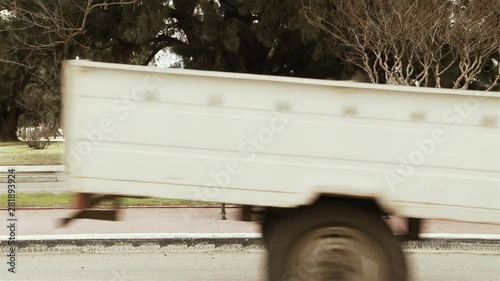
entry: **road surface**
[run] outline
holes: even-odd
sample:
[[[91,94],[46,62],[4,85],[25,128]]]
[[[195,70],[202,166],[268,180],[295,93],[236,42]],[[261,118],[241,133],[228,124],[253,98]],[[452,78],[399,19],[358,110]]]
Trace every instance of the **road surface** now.
[[[68,184],[67,182],[17,182],[16,185],[16,193],[53,193],[55,194],[67,192],[69,191]],[[0,188],[0,194],[7,194],[8,190],[5,183],[2,183],[2,188]]]
[[[16,193],[38,193],[42,192],[47,193],[61,193],[69,191],[69,186],[68,177],[64,173],[58,172],[35,173],[33,172],[25,172],[21,173],[16,173]],[[7,177],[5,173],[0,173],[0,194],[7,194]]]
[[[18,235],[47,235],[70,234],[135,233],[260,233],[260,224],[253,222],[238,221],[240,209],[234,208],[227,208],[227,220],[220,220],[220,208],[215,208],[134,208],[124,209],[120,214],[120,221],[115,222],[94,220],[77,220],[62,228],[57,225],[61,218],[70,216],[76,211],[69,209],[37,210],[16,210],[19,227]],[[422,233],[475,234],[500,234],[500,225],[493,225],[434,220],[423,222]],[[403,222],[397,218],[391,218],[388,222],[395,232],[404,232]],[[7,210],[0,210],[0,220],[2,224],[8,216]],[[7,229],[1,226],[0,235],[7,235]]]
[[[266,254],[261,250],[251,252],[219,252],[197,253],[188,252],[144,253],[90,254],[62,254],[58,255],[26,254],[18,256],[17,267],[17,273],[13,274],[7,271],[7,266],[3,256],[0,268],[1,280],[102,280],[111,281],[144,280],[241,280],[256,281],[265,280],[265,262]],[[408,259],[411,266],[411,274],[414,281],[441,281],[445,280],[462,281],[478,280],[483,281],[500,281],[500,255],[484,255],[453,253],[407,253]]]

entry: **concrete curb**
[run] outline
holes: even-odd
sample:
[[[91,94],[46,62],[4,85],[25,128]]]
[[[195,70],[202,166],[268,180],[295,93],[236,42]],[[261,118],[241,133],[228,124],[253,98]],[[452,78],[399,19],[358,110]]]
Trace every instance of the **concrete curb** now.
[[[0,173],[6,173],[10,169],[15,169],[16,174],[19,173],[64,173],[65,169],[64,165],[46,165],[44,166],[0,166]]]
[[[35,173],[36,172],[16,173],[16,184],[33,183],[42,183],[65,182],[69,182],[69,177],[63,173],[57,172],[47,172],[43,173],[39,172]],[[0,177],[0,183],[6,183],[9,181],[5,173],[6,176]]]
[[[188,233],[166,234],[97,234],[75,235],[36,235],[16,237],[17,252],[26,254],[97,253],[149,252],[200,252],[223,251],[266,251],[259,233]],[[425,252],[448,253],[471,253],[493,255],[500,255],[500,235],[492,236],[476,236],[476,238],[449,238],[458,237],[450,234],[426,234],[427,238],[417,241],[406,242],[402,244],[404,251],[408,253]],[[0,254],[7,254],[11,245],[8,245],[6,236],[2,236],[0,242]]]

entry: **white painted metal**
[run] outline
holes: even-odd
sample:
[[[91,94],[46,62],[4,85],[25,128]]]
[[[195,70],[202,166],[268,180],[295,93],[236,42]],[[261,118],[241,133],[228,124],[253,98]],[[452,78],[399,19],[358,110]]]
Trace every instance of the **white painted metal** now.
[[[153,68],[78,61],[69,61],[64,64],[66,167],[72,178],[72,190],[83,192],[148,196],[268,206],[290,207],[312,203],[321,194],[375,198],[387,210],[403,216],[448,219],[500,224],[500,93],[469,91],[458,91],[396,86],[172,69],[162,70]]]

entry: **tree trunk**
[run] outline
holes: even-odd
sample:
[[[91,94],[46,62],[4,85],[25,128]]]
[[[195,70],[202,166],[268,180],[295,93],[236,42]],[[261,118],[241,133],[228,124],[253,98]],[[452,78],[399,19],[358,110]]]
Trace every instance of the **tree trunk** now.
[[[3,116],[0,117],[0,142],[13,141],[19,141],[16,134],[18,122],[20,114],[20,110],[18,109],[11,109]]]

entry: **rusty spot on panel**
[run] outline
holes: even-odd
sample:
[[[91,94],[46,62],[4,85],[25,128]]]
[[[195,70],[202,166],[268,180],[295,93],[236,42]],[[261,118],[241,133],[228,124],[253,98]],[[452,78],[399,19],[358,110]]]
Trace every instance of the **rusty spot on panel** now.
[[[284,113],[285,112],[289,112],[290,110],[290,103],[287,101],[278,101],[277,103],[276,101],[275,107],[276,111]]]
[[[356,106],[352,106],[352,105],[350,106],[345,106],[343,109],[343,115],[351,116],[358,115],[358,108]]]
[[[159,95],[157,91],[147,91],[145,97],[145,99],[143,100],[150,102],[154,102],[159,100]]]
[[[223,98],[219,95],[210,95],[208,98],[207,106],[219,106],[223,105]]]
[[[424,112],[413,112],[412,114],[411,112],[410,119],[413,121],[425,121],[426,119],[426,113]]]
[[[482,119],[481,125],[487,127],[496,127],[497,125],[497,119],[498,117],[494,115],[484,115]]]

